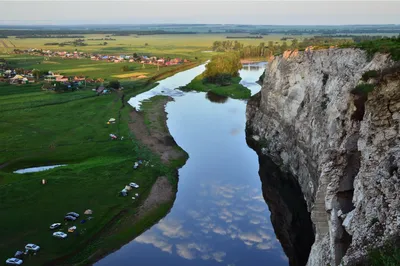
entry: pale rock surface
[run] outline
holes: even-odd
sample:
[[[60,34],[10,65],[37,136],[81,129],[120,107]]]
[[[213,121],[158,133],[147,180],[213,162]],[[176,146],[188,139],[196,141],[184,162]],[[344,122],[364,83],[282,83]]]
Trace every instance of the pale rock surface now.
[[[400,136],[399,132],[400,114],[400,81],[399,74],[385,75],[382,81],[365,99],[351,93],[366,71],[386,69],[394,64],[387,55],[377,54],[369,61],[365,51],[354,49],[332,49],[316,50],[308,49],[304,52],[285,52],[284,56],[272,58],[267,68],[262,90],[247,103],[247,131],[262,147],[262,152],[270,157],[274,163],[297,178],[310,211],[312,221],[315,226],[316,240],[312,247],[308,262],[309,266],[332,265],[350,265],[365,258],[367,248],[380,246],[394,235],[399,235],[400,215],[400,170]]]

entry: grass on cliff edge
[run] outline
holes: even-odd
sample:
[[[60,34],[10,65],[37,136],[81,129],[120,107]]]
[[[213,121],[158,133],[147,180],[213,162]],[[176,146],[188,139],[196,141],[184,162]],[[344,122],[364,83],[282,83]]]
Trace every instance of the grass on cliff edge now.
[[[232,77],[232,84],[227,86],[221,86],[214,84],[202,82],[204,78],[202,74],[201,74],[196,77],[188,84],[185,86],[180,88],[180,90],[187,91],[191,91],[208,92],[210,91],[218,95],[230,97],[236,99],[248,99],[251,95],[251,91],[247,88],[239,83],[241,79],[240,77]]]
[[[395,61],[399,61],[400,59],[400,35],[397,37],[390,37],[392,38],[386,37],[381,39],[370,41],[366,41],[358,43],[345,45],[342,45],[343,48],[350,47],[359,48],[365,50],[370,58],[372,58],[374,54],[378,52],[381,53],[386,53],[390,54],[392,59]]]
[[[166,214],[172,204],[146,216],[137,224],[121,228],[116,227],[138,207],[141,201],[145,199],[157,177],[163,175],[171,176],[175,168],[161,164],[160,158],[138,143],[130,133],[128,126],[130,108],[126,103],[123,109],[120,97],[115,93],[98,97],[88,90],[59,94],[40,90],[40,85],[20,86],[0,85],[0,123],[1,127],[0,164],[4,166],[0,171],[0,215],[2,219],[0,246],[0,259],[12,257],[17,250],[23,250],[26,243],[34,243],[41,246],[41,251],[35,256],[27,256],[24,260],[31,265],[45,265],[50,261],[56,261],[55,266],[62,261],[77,263],[93,255],[93,251],[100,250],[104,253],[127,242]],[[67,227],[77,224],[79,235],[70,233],[67,239],[62,240],[52,237],[49,225],[55,222],[62,222],[66,212],[75,211],[82,215],[86,209],[92,209],[94,219],[82,224],[77,222],[62,226],[61,230],[66,232]],[[69,164],[66,166],[46,171],[21,175],[12,173],[15,169],[51,164]],[[136,191],[141,195],[140,200],[134,201],[129,197],[119,197],[118,193],[128,182],[137,182],[141,187]],[[137,83],[132,83],[124,89],[126,95],[132,96],[148,89]],[[138,157],[152,161],[155,167],[143,167],[135,171],[131,170],[133,163]],[[118,140],[111,141],[109,137],[110,132],[126,138],[122,141]],[[114,230],[112,239],[101,239],[105,231]],[[105,124],[111,116],[117,119],[117,124]],[[46,185],[41,184],[42,179],[48,180]],[[60,261],[56,259],[68,255]]]

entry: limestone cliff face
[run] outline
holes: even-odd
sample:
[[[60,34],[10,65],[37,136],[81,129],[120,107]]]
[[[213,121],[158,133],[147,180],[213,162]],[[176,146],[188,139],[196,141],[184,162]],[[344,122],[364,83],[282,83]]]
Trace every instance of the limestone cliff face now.
[[[253,138],[261,148],[262,154],[266,155],[284,171],[291,173],[297,179],[307,204],[315,230],[315,239],[308,261],[308,265],[326,265],[353,264],[364,260],[367,248],[381,246],[385,241],[400,233],[400,136],[399,132],[400,114],[400,81],[399,68],[390,60],[388,55],[377,54],[370,60],[364,51],[356,49],[330,49],[314,51],[285,53],[282,57],[274,58],[267,67],[262,90],[247,103],[247,124],[248,138]],[[372,92],[353,90],[360,82],[375,84]],[[362,75],[370,70],[377,70],[378,76],[371,78]]]

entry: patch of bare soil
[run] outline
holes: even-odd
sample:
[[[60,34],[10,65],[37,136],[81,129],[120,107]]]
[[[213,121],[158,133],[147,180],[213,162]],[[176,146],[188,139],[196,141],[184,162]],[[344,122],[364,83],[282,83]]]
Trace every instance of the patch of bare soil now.
[[[164,97],[153,102],[150,108],[144,112],[138,112],[134,109],[130,114],[131,121],[129,124],[130,129],[137,139],[161,157],[164,164],[179,158],[185,156],[184,152],[179,150],[175,141],[169,132],[166,124],[167,114],[165,111],[166,102],[174,100],[170,97]]]
[[[148,196],[142,205],[140,206],[136,215],[136,218],[139,219],[144,215],[150,211],[156,209],[160,205],[164,203],[168,203],[170,201],[175,198],[175,193],[173,188],[167,177],[163,176],[157,178],[156,182],[154,183]]]

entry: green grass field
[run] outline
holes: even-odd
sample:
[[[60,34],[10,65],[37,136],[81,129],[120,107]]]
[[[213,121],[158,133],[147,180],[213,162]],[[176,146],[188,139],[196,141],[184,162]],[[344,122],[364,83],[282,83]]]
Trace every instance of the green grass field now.
[[[125,209],[127,215],[134,214],[141,201],[145,198],[157,177],[163,175],[170,176],[172,181],[176,165],[171,166],[163,165],[159,159],[134,139],[128,127],[130,107],[126,105],[122,108],[121,98],[115,93],[98,97],[90,89],[60,94],[40,90],[40,85],[28,85],[20,86],[0,84],[0,124],[2,129],[0,136],[3,140],[0,145],[0,164],[6,163],[0,171],[0,214],[2,218],[0,249],[0,258],[11,257],[18,250],[22,250],[27,243],[35,243],[43,248],[37,255],[24,259],[31,265],[42,265],[63,255],[73,253],[67,260],[75,263],[87,258],[94,251],[89,249],[94,246],[105,251],[113,248],[133,238],[166,214],[172,203],[149,214],[135,226],[129,224],[119,228],[113,235],[110,241],[104,241],[102,236],[92,239],[99,232],[113,229],[107,227],[111,219]],[[88,208],[92,209],[94,219],[84,224],[71,223],[61,228],[65,232],[68,226],[77,225],[81,235],[71,235],[64,240],[53,238],[48,227],[51,223],[62,222],[66,212],[75,211],[81,214]],[[67,166],[42,172],[21,175],[12,173],[16,169],[28,167],[54,164],[69,164]],[[137,182],[141,187],[136,191],[141,195],[139,200],[134,201],[129,197],[119,197],[118,193],[128,182]],[[124,91],[126,99],[149,88],[138,82],[128,82]],[[133,163],[139,157],[150,161],[155,167],[143,167],[137,170],[132,169]],[[124,140],[110,140],[109,133],[125,136]],[[116,118],[118,123],[106,125],[110,117]],[[124,216],[117,218],[116,225],[120,224]],[[42,179],[48,180],[46,185],[41,184]]]

